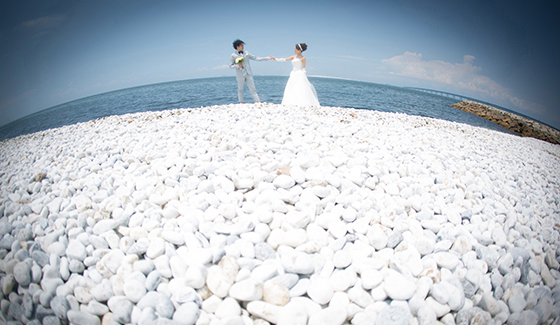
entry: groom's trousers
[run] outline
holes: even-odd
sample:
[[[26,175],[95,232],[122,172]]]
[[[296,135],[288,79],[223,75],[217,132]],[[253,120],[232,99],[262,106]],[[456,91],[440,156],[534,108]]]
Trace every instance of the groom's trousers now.
[[[238,89],[238,96],[239,102],[243,102],[244,83],[247,83],[248,88],[255,102],[259,102],[260,100],[256,91],[256,89],[254,83],[253,76],[248,74],[244,74],[246,75],[240,75],[242,76],[237,75]]]

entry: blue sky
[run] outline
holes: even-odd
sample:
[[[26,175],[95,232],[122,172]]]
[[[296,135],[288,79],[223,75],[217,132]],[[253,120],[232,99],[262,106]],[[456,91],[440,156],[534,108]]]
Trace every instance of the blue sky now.
[[[338,77],[390,85],[428,88],[460,94],[496,104],[530,116],[560,128],[560,63],[557,58],[560,51],[560,5],[559,1],[478,0],[466,1],[434,0],[352,1],[216,1],[134,0],[62,1],[40,0],[20,1],[6,0],[0,2],[0,125],[61,103],[104,92],[136,86],[178,80],[235,75],[227,67],[233,41],[240,37],[246,44],[246,50],[258,56],[286,57],[292,54],[295,43],[304,42],[309,46],[306,54],[308,75]],[[271,61],[253,63],[255,75],[288,75],[291,66]]]

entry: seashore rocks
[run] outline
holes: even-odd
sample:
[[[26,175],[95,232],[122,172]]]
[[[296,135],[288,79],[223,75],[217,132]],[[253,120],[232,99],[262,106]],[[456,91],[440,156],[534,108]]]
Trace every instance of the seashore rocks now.
[[[516,114],[497,109],[491,106],[472,101],[466,101],[468,100],[451,105],[451,106],[458,109],[466,111],[486,119],[520,135],[526,137],[531,137],[555,144],[560,144],[560,131],[548,126],[530,119],[520,116]]]
[[[115,116],[0,142],[0,323],[17,324],[544,324],[560,324],[560,147],[546,142],[448,122],[399,114],[336,108],[297,108],[271,104],[218,106]]]

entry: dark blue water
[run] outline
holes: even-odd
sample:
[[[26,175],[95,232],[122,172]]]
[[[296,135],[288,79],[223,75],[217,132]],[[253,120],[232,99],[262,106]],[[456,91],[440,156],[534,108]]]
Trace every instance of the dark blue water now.
[[[84,98],[49,108],[25,117],[0,127],[0,141],[9,138],[108,116],[139,112],[165,110],[237,103],[237,85],[235,77],[222,77],[218,78],[196,79],[156,84],[120,90]],[[388,112],[397,112],[452,121],[510,133],[508,130],[479,117],[449,106],[459,100],[404,88],[349,80],[309,77],[316,88],[321,105],[325,106],[366,109]],[[255,84],[261,101],[278,104],[282,101],[283,93],[288,77],[270,76],[255,76]],[[249,103],[254,102],[246,88],[244,102]]]

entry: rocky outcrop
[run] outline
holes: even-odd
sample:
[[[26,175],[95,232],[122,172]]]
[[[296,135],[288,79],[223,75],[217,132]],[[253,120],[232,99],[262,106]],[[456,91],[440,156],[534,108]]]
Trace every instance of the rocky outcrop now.
[[[560,131],[532,120],[525,118],[521,116],[498,109],[491,106],[472,101],[463,101],[450,106],[479,116],[508,129],[524,137],[531,137],[546,141],[555,144],[560,144]]]

